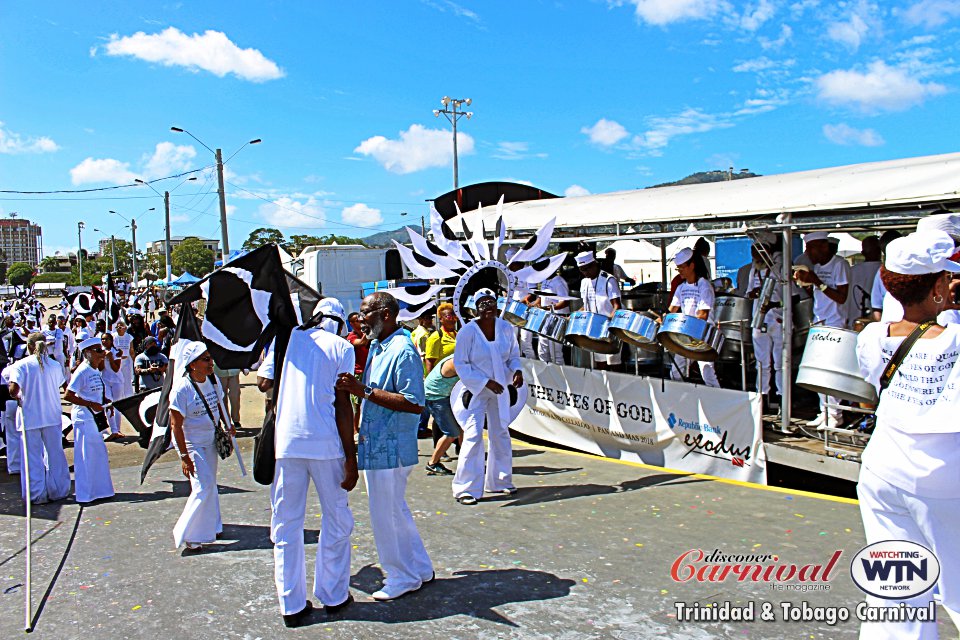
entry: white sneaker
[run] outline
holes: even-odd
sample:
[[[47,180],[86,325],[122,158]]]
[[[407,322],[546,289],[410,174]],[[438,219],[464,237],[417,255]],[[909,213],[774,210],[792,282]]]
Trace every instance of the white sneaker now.
[[[819,427],[826,421],[826,416],[823,412],[814,419],[807,422],[805,426],[814,427]]]
[[[835,429],[840,428],[843,424],[843,418],[837,417],[831,415],[827,417],[826,421],[822,424],[820,428],[831,428]]]

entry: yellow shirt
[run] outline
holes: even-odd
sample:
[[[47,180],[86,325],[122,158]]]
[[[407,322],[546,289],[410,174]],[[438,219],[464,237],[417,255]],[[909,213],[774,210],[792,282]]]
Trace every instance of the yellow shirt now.
[[[427,340],[426,344],[425,359],[432,359],[439,361],[453,354],[456,343],[456,332],[449,334],[441,328],[438,332],[433,332]]]

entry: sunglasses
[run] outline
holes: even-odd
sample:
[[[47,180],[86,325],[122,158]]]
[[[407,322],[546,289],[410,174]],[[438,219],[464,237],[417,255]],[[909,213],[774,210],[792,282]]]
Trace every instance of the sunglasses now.
[[[379,308],[372,309],[365,312],[363,311],[358,312],[359,319],[365,319],[378,312],[384,310],[384,307],[377,307]]]
[[[96,347],[89,349],[94,353],[103,353],[105,352],[103,348],[101,347]]]
[[[497,303],[494,299],[487,298],[476,304],[478,310],[483,309],[495,308]]]

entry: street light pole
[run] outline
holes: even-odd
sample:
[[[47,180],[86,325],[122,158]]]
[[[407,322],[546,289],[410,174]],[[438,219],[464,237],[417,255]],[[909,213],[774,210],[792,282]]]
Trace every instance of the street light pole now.
[[[170,226],[170,208],[169,191],[164,191],[165,222],[165,279],[168,284],[172,279],[172,270],[171,259],[172,261]]]
[[[137,255],[136,230],[137,228],[135,219],[133,219],[130,226],[132,233],[132,284],[135,288],[138,281],[138,272]]]
[[[221,227],[222,241],[221,254],[222,262],[225,266],[228,260],[230,251],[229,244],[224,178],[224,162],[222,158],[222,151],[219,147],[215,150],[212,149],[188,130],[179,127],[171,126],[172,131],[180,133],[185,133],[214,154],[217,170]],[[226,160],[228,161],[238,154],[247,145],[259,144],[262,140],[258,138],[249,141],[243,145]]]
[[[115,237],[112,233],[110,237],[111,241],[111,247],[112,261],[113,271],[116,272],[117,270],[117,266],[115,246]]]
[[[84,222],[80,221],[78,224],[78,254],[77,252],[80,286],[83,286],[82,244],[82,231],[84,227]]]
[[[434,117],[438,117],[442,113],[452,125],[453,135],[453,166],[454,190],[458,190],[458,154],[457,125],[459,118],[464,116],[468,119],[472,118],[474,112],[466,112],[459,110],[462,105],[470,106],[473,100],[469,98],[463,99],[456,99],[445,96],[440,100],[444,108],[440,110],[433,110]]]

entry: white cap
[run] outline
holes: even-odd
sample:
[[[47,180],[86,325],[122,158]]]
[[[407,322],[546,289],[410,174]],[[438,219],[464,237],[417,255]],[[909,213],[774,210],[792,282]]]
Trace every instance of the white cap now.
[[[941,271],[960,272],[960,264],[950,259],[956,251],[953,239],[943,231],[918,232],[893,240],[887,247],[885,262],[886,269],[897,274],[908,275],[918,275],[943,272]]]
[[[928,232],[938,230],[946,233],[957,242],[960,242],[960,214],[952,213],[939,214],[931,215],[918,221],[916,231],[919,232]]]
[[[822,240],[828,240],[829,236],[828,232],[822,231],[815,231],[803,235],[803,241],[805,244],[809,243],[813,241]]]
[[[519,249],[515,248],[516,247],[506,248],[505,255],[505,260],[510,261],[519,251]]]
[[[134,315],[142,316],[143,312],[139,309],[135,307],[131,307],[126,310],[126,314],[129,316]]]
[[[694,251],[690,248],[684,248],[679,251],[675,255],[673,259],[674,263],[678,266],[684,264],[688,262],[694,257]]]
[[[498,298],[494,291],[488,288],[481,288],[473,296],[475,301],[478,302],[482,299],[486,297],[491,297],[495,299]]]
[[[102,340],[98,337],[90,337],[80,342],[78,348],[81,353],[85,350],[92,347],[98,346],[102,346]]]
[[[585,266],[592,263],[596,261],[594,252],[590,251],[586,251],[577,255],[575,258],[577,266],[580,267]]]
[[[193,362],[205,352],[207,351],[207,345],[202,341],[190,341],[190,343],[184,347],[180,353],[180,362],[184,368]]]

